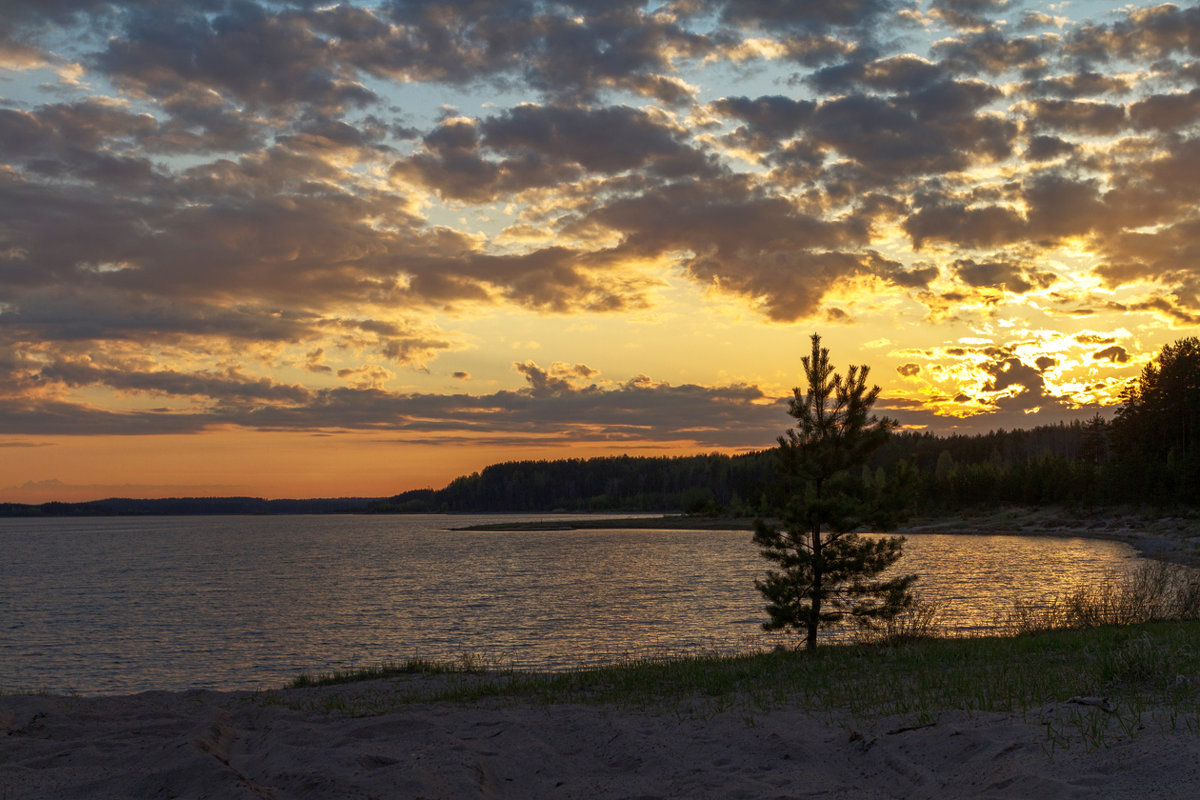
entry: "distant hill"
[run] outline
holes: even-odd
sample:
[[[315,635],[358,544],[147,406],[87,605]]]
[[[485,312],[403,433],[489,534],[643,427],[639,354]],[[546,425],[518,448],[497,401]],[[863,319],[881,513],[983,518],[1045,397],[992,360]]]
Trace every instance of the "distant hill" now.
[[[53,502],[37,504],[0,503],[0,516],[13,517],[88,516],[146,515],[290,514],[319,514],[364,512],[373,504],[381,501],[377,498],[269,499],[247,497],[192,497],[151,499],[115,498],[75,503]]]

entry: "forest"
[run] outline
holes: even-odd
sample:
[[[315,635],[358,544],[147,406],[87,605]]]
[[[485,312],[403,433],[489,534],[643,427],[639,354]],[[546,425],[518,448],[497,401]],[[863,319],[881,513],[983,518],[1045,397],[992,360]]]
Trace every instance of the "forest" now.
[[[442,489],[409,491],[370,505],[375,512],[531,512],[672,511],[696,514],[747,516],[769,513],[780,505],[784,488],[778,479],[774,449],[737,455],[711,454],[676,457],[610,457],[545,461],[514,461],[492,465],[475,474],[458,478]],[[939,437],[926,433],[897,432],[864,469],[870,481],[903,462],[916,468],[915,510],[933,512],[994,503],[1091,505],[1111,502],[1116,498],[1105,487],[1124,485],[1109,460],[1097,461],[1086,457],[1094,439],[1091,426],[1076,423],[970,436]]]
[[[932,514],[985,505],[1006,504],[1088,507],[1122,504],[1165,506],[1200,504],[1200,341],[1193,337],[1167,345],[1123,392],[1122,403],[1111,420],[1097,414],[1087,421],[973,435],[938,436],[925,432],[896,431],[863,468],[862,480],[880,482],[899,467],[912,472],[911,511]],[[786,490],[779,480],[774,449],[736,455],[713,454],[678,457],[617,457],[500,463],[455,480],[443,489],[410,491],[369,505],[374,512],[531,512],[676,511],[693,514],[753,516],[779,508]]]

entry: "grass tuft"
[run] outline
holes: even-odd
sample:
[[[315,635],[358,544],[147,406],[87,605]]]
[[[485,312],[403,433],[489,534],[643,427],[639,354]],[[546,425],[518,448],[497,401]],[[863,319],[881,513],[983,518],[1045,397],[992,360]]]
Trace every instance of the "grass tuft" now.
[[[999,629],[1005,635],[1024,635],[1063,629],[1081,629],[1109,625],[1128,625],[1152,621],[1200,619],[1200,573],[1193,569],[1163,562],[1144,562],[1128,572],[1110,574],[1095,585],[1080,588],[1070,592],[1030,601],[1016,600],[1008,613],[996,621]]]
[[[376,665],[350,670],[325,672],[314,675],[304,674],[299,675],[289,684],[287,688],[305,688],[336,685],[422,674],[443,674],[453,669],[452,665],[441,664],[423,659],[414,658],[399,662],[387,662]]]

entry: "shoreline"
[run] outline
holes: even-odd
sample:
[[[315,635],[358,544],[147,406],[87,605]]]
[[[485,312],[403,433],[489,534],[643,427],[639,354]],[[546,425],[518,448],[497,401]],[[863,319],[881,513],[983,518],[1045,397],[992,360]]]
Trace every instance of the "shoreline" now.
[[[1019,507],[1007,506],[988,511],[971,511],[962,513],[913,517],[889,533],[898,534],[1003,535],[1073,537],[1118,541],[1129,545],[1143,557],[1200,568],[1200,514],[1190,510],[1185,514],[1152,512],[1124,507],[1073,510],[1053,507]],[[453,531],[517,532],[626,529],[631,530],[681,530],[752,531],[753,517],[714,517],[677,514],[658,517],[619,518],[599,517],[594,518],[563,515],[558,519],[543,516],[536,520],[515,521],[449,528]]]
[[[526,686],[511,694],[482,685],[458,695],[457,684],[488,684],[488,674],[414,674],[335,685],[250,692],[146,692],[126,696],[0,695],[0,795],[7,800],[38,800],[45,797],[150,797],[317,800],[362,797],[553,798],[852,796],[871,786],[870,798],[945,800],[972,797],[1036,800],[1077,797],[1141,798],[1167,785],[1179,797],[1200,793],[1200,711],[1192,701],[1154,693],[1140,701],[1136,684],[1114,686],[1113,700],[1080,692],[1103,665],[1097,655],[1123,646],[1120,631],[1068,633],[1013,649],[1000,640],[974,658],[964,658],[968,640],[936,642],[916,654],[886,648],[828,664],[823,675],[838,675],[838,686],[823,683],[821,661],[767,653],[744,665],[728,665],[725,674],[742,681],[734,686],[709,682],[716,665],[671,675],[667,686],[655,668],[634,669],[638,681],[624,686],[611,671],[552,691]],[[1009,696],[1024,698],[987,710],[944,695],[964,682],[943,684],[929,664],[968,675],[966,696],[985,699],[993,689],[987,665],[1030,664],[1039,677],[1063,667],[1067,674]],[[1177,629],[1147,631],[1155,653],[1166,655],[1195,634]],[[831,688],[850,699],[865,691],[871,701],[821,700]]]

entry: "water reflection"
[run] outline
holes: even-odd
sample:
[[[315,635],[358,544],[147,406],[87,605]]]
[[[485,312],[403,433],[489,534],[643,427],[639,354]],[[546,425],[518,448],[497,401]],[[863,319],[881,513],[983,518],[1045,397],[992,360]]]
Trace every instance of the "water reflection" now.
[[[0,521],[0,587],[0,690],[75,689],[86,694],[195,687],[244,688],[280,685],[302,671],[339,669],[413,656],[449,661],[471,651],[518,667],[560,669],[629,656],[642,656],[717,645],[770,644],[758,625],[765,617],[753,580],[766,568],[747,532],[625,531],[486,533],[444,531],[482,519],[478,517],[242,517]],[[921,574],[920,590],[943,607],[949,628],[962,634],[981,630],[1016,597],[1061,592],[1128,564],[1134,553],[1122,544],[1079,539],[922,535],[911,536],[900,569]]]

